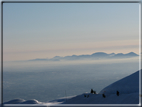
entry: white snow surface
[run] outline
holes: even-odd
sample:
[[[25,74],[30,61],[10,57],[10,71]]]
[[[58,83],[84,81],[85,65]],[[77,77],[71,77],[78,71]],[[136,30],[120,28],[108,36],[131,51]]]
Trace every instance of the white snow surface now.
[[[33,99],[34,100],[30,100],[18,99],[11,100],[3,104],[40,104],[47,105],[64,104],[139,104],[139,97],[140,99],[139,90],[139,71],[138,71],[134,73],[113,83],[103,89],[97,94],[93,94],[89,92],[83,93],[83,94],[70,97],[66,97],[62,98],[47,102],[38,102],[37,100]],[[116,92],[119,91],[119,96],[117,96]],[[101,95],[103,94],[106,96],[105,98]],[[89,97],[84,97],[84,95],[88,96]]]
[[[130,75],[115,82],[111,84],[99,92],[99,94],[105,93],[106,94],[115,94],[117,90],[118,92],[119,90],[120,94],[128,94],[136,92],[139,92],[139,71],[136,72]]]

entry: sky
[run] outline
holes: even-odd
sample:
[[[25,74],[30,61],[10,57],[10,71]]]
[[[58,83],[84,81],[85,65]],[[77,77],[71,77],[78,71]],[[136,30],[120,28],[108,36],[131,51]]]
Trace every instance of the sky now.
[[[139,53],[139,3],[3,3],[3,45],[4,61],[26,60],[38,58],[51,58],[55,56],[79,55],[86,54],[91,54],[96,52],[117,53],[125,53],[132,52]]]

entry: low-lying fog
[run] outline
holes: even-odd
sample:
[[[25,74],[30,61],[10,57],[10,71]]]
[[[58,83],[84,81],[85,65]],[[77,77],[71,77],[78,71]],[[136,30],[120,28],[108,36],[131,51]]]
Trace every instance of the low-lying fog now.
[[[36,99],[39,101],[44,101],[44,102],[62,97],[77,95],[86,92],[90,92],[91,88],[98,92],[106,86],[132,73],[138,70],[139,70],[139,60],[138,56],[133,58],[117,59],[95,60],[88,60],[66,61],[26,61],[8,62],[4,62],[3,81],[3,98],[4,102],[15,98],[21,98],[27,100],[32,99]]]

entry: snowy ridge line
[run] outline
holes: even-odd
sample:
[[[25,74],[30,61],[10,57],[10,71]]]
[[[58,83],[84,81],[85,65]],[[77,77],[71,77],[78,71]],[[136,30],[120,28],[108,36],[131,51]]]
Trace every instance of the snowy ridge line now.
[[[28,104],[34,106],[69,106],[91,106],[95,105],[100,106],[121,106],[140,106],[139,99],[141,97],[139,94],[139,71],[137,71],[132,74],[117,81],[109,85],[103,89],[97,94],[88,93],[83,93],[83,94],[70,97],[66,97],[54,100],[47,102],[40,102],[34,99],[32,100],[17,99],[11,100],[7,102],[3,103],[6,106],[15,106],[15,105],[19,106],[23,105],[21,106],[27,105],[28,107]],[[106,96],[104,97],[103,98],[103,93]],[[118,90],[119,94],[117,92]],[[142,71],[141,69],[140,71]]]

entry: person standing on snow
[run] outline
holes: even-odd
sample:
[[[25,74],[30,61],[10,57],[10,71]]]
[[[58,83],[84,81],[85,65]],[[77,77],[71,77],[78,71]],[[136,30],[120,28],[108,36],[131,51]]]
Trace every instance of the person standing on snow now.
[[[117,96],[119,96],[119,91],[116,92]]]

